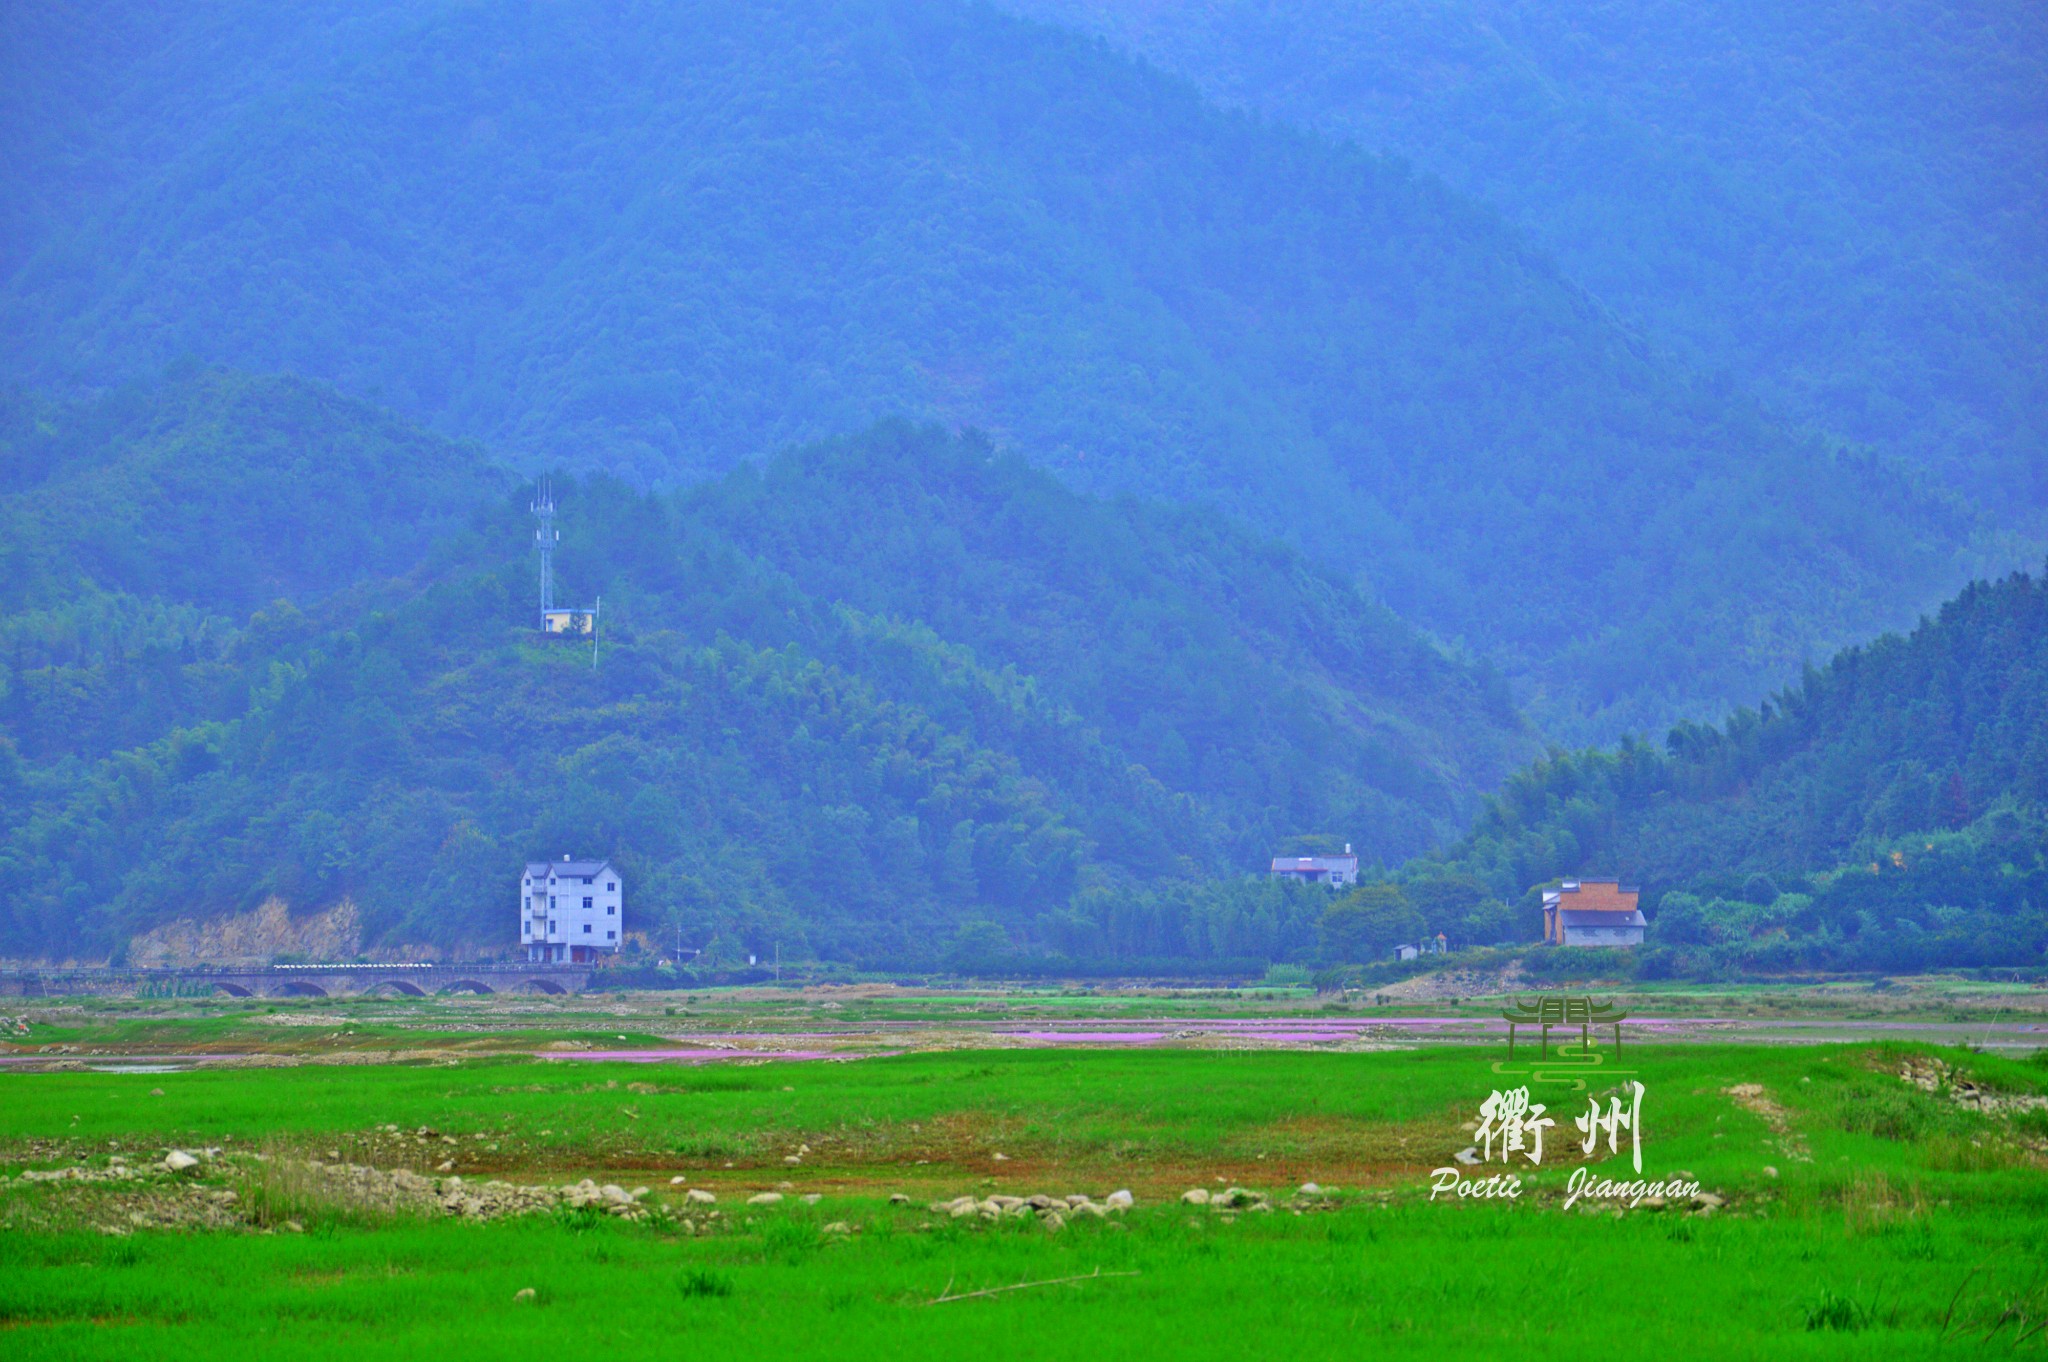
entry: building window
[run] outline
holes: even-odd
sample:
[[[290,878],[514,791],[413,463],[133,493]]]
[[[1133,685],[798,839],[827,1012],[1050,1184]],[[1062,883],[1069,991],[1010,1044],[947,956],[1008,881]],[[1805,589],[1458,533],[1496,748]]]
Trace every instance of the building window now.
[[[550,933],[556,931],[556,920],[550,919],[548,923],[548,929]]]
[[[608,940],[616,938],[616,932],[608,930],[607,935]]]
[[[607,915],[615,915],[617,911],[617,905],[607,904]]]
[[[583,926],[583,932],[589,935],[592,931],[592,925],[586,922]]]
[[[606,886],[608,892],[616,892],[618,887],[616,882],[608,882]]]
[[[585,896],[582,901],[582,907],[589,910],[593,905],[593,897]]]
[[[583,876],[583,882],[585,885],[589,885],[593,883],[594,876]]]

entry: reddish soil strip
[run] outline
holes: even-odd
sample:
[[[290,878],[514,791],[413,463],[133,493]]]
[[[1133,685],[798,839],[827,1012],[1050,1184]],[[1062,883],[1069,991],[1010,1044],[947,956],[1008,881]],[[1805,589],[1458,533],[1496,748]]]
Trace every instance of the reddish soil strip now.
[[[641,1050],[568,1051],[535,1052],[535,1058],[554,1060],[705,1063],[740,1060],[843,1060],[899,1054],[903,1051],[746,1050],[649,1049]]]

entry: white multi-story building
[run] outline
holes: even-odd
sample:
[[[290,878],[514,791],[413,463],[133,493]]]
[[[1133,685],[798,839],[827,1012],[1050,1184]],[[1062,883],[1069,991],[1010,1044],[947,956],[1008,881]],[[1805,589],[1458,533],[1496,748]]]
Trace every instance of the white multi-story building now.
[[[530,962],[586,963],[596,960],[603,953],[617,952],[623,939],[622,879],[608,861],[578,861],[566,855],[560,861],[527,863],[520,887],[520,938]]]

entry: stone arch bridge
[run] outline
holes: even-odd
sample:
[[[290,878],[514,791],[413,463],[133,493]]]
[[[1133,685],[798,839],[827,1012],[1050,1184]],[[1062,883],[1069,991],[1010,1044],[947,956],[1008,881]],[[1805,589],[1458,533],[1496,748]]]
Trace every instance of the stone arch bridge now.
[[[587,966],[560,964],[466,964],[420,963],[378,964],[337,963],[173,969],[143,968],[10,969],[0,972],[0,996],[29,997],[86,996],[198,996],[209,992],[238,997],[324,997],[381,994],[421,997],[447,993],[552,995],[583,991],[593,970]]]

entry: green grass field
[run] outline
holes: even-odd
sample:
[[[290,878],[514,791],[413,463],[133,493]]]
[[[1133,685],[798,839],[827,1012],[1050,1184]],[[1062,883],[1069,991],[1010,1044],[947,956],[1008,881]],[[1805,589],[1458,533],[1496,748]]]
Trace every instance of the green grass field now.
[[[2043,1063],[1906,1046],[1777,1047],[1633,1044],[1592,1086],[1641,1081],[1644,1177],[1687,1174],[1726,1202],[1712,1211],[1561,1205],[1587,1095],[1559,1082],[1534,1086],[1556,1123],[1518,1201],[1430,1201],[1429,1170],[1453,1163],[1488,1092],[1524,1080],[1495,1073],[1500,1047],[1456,1046],[1358,1053],[1286,1050],[948,1049],[857,1060],[709,1065],[542,1061],[523,1056],[155,1073],[1,1073],[0,1346],[7,1357],[416,1357],[456,1349],[488,1356],[663,1357],[709,1348],[804,1356],[1200,1357],[1471,1356],[1502,1348],[1746,1357],[1918,1355],[2039,1348],[2048,1300],[2048,1116],[2037,1109],[1987,1113],[1902,1081],[1901,1065],[1938,1054],[1994,1095],[2038,1096],[2048,1075]],[[484,1223],[422,1210],[377,1209],[279,1180],[307,1159],[556,1185],[581,1178],[652,1187],[644,1222],[565,1208]],[[1075,1217],[1056,1232],[1032,1218],[957,1219],[927,1206],[960,1195],[1107,1193],[1133,1191],[1129,1213]],[[221,1151],[178,1182],[26,1182],[22,1170],[157,1162],[169,1148]],[[178,1026],[116,1016],[40,1034],[210,1047],[230,1024],[216,1017]],[[182,1197],[224,1207],[211,1227],[137,1228],[135,1208]],[[1235,1185],[1267,1193],[1273,1210],[1235,1213],[1180,1203],[1183,1190]],[[686,1220],[685,1187],[713,1192],[720,1218]],[[369,1025],[319,1033],[332,1048],[369,1042]],[[425,1020],[426,1033],[478,1042],[479,1030]],[[1618,1177],[1628,1169],[1625,1142],[1595,1166]],[[780,1205],[751,1207],[748,1194],[781,1188]],[[616,1039],[593,1025],[548,1032]]]

